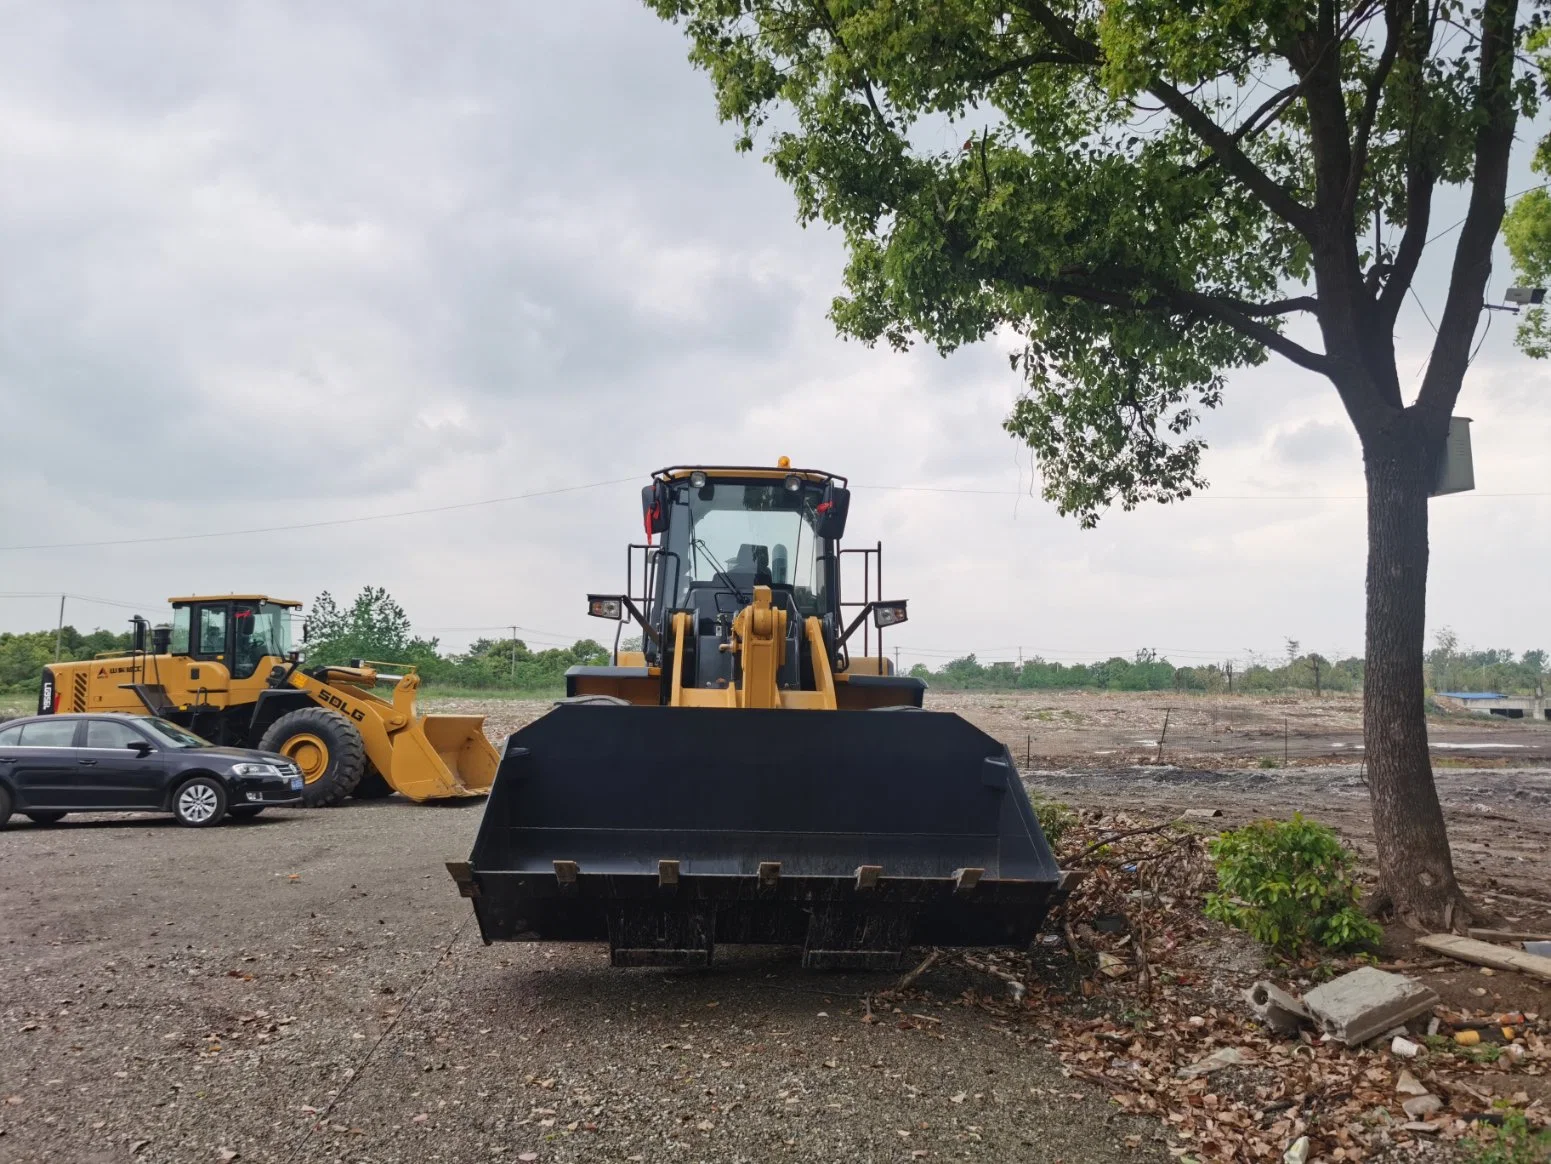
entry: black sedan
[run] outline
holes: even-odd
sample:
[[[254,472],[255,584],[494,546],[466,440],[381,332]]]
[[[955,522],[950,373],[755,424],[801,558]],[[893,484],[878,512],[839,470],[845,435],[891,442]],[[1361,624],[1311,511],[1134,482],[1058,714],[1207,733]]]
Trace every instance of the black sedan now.
[[[248,749],[219,747],[164,719],[116,714],[56,714],[0,722],[0,827],[17,811],[40,823],[52,823],[73,812],[170,812],[180,824],[192,827],[212,827],[227,817],[251,817],[271,806],[300,804],[304,779],[299,769],[285,756]]]

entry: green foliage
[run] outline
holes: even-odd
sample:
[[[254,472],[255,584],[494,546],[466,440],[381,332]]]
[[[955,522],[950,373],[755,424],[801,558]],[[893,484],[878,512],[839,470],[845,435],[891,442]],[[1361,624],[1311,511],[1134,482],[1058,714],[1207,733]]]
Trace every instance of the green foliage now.
[[[1551,193],[1544,189],[1534,189],[1524,194],[1507,209],[1502,228],[1504,240],[1513,262],[1518,283],[1545,288],[1551,281]],[[1516,339],[1522,350],[1532,358],[1545,358],[1551,354],[1551,322],[1543,305],[1526,308],[1521,317]],[[1530,35],[1525,46],[1534,54],[1543,85],[1551,89],[1551,30],[1543,28]],[[1540,141],[1531,164],[1532,171],[1543,177],[1551,177],[1551,136]]]
[[[1262,769],[1276,769],[1280,767],[1280,762],[1273,757],[1269,756],[1260,756],[1257,762],[1258,767]]]
[[[1130,660],[1118,656],[1091,664],[1050,663],[1037,656],[1019,664],[1006,661],[983,664],[972,654],[951,660],[935,671],[918,662],[909,673],[942,690],[1078,690],[1152,691],[1175,690],[1217,694],[1227,690],[1227,673],[1218,665],[1176,667],[1150,650],[1141,650]],[[1321,690],[1329,692],[1361,690],[1363,660],[1352,658],[1333,663],[1310,653],[1275,668],[1259,665],[1234,675],[1233,689],[1237,692],[1261,692],[1314,689],[1314,660],[1318,661]]]
[[[1412,273],[1397,271],[1397,241],[1415,210],[1406,190],[1470,182],[1477,133],[1494,105],[1532,110],[1537,86],[1500,68],[1483,81],[1477,64],[1481,14],[1451,0],[1439,12],[1466,36],[1434,34],[1425,5],[1342,6],[1333,25],[1310,0],[1239,0],[1226,4],[1133,0],[645,0],[689,35],[691,61],[711,77],[720,117],[736,126],[738,149],[757,148],[794,191],[800,220],[838,228],[848,247],[845,290],[830,314],[841,334],[902,349],[923,341],[944,353],[991,336],[1019,336],[1012,364],[1025,386],[1004,427],[1036,452],[1047,497],[1089,526],[1110,506],[1179,499],[1201,487],[1199,414],[1220,404],[1228,372],[1263,362],[1269,346],[1296,354],[1281,321],[1311,307],[1297,298],[1310,284],[1392,328],[1374,301],[1386,278],[1403,291]],[[1354,343],[1350,314],[1325,322],[1326,340]],[[1393,358],[1374,380],[1393,381]]]
[[[1256,940],[1287,952],[1312,943],[1338,951],[1376,942],[1382,931],[1357,908],[1359,890],[1351,872],[1352,856],[1330,829],[1296,814],[1288,821],[1262,820],[1222,834],[1206,846],[1216,868],[1221,892],[1208,894],[1206,912],[1211,917],[1245,931]]]
[[[1511,1108],[1505,1111],[1501,1126],[1478,1125],[1472,1133],[1460,1141],[1462,1158],[1472,1164],[1539,1164],[1551,1158],[1551,1129],[1531,1130],[1523,1111]]]
[[[61,644],[60,660],[67,661],[90,659],[102,652],[129,650],[132,640],[130,632],[120,634],[100,629],[84,634],[72,626],[65,626],[61,633],[54,630],[15,633],[7,632],[0,633],[0,690],[9,689],[37,692],[43,667],[55,660],[56,634]]]
[[[588,638],[567,646],[534,651],[520,639],[479,639],[464,653],[441,654],[437,640],[414,636],[407,612],[382,588],[365,587],[348,609],[341,609],[328,592],[321,593],[314,602],[309,617],[308,663],[345,663],[354,658],[415,664],[427,687],[479,690],[555,691],[563,688],[566,669],[576,665],[601,665],[611,658],[607,648]]]
[[[1077,823],[1077,817],[1066,804],[1056,801],[1050,801],[1035,797],[1032,802],[1041,830],[1051,848],[1056,848],[1067,831]]]
[[[1526,651],[1517,659],[1511,649],[1479,649],[1460,646],[1456,634],[1445,626],[1435,635],[1435,647],[1426,654],[1426,674],[1428,685],[1436,692],[1489,690],[1506,694],[1536,694],[1544,689],[1547,676],[1547,652],[1539,649]]]

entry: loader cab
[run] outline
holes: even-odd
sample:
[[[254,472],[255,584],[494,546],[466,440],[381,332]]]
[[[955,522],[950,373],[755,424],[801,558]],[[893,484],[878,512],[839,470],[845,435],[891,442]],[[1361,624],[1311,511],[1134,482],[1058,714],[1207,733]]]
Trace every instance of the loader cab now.
[[[605,695],[635,703],[704,706],[817,708],[921,705],[922,683],[895,677],[882,648],[882,626],[904,621],[906,603],[881,601],[881,549],[840,549],[850,502],[845,479],[823,471],[792,469],[784,458],[776,467],[676,467],[658,471],[641,495],[647,543],[631,546],[631,590],[622,596],[589,595],[589,614],[636,624],[643,633],[640,651],[617,649],[611,668],[573,668],[566,677],[569,696]],[[862,599],[842,600],[840,562],[851,554],[872,565],[848,574],[852,586],[861,581]],[[872,654],[867,633],[875,626],[878,651]]]
[[[252,679],[266,660],[284,660],[292,651],[291,618],[299,603],[261,595],[195,596],[172,599],[173,612],[168,653],[202,662],[219,663],[234,680]]]

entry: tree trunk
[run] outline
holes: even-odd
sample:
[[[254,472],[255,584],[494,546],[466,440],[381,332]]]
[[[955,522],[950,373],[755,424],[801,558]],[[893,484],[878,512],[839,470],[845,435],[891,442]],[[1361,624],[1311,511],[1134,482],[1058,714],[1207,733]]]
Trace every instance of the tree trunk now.
[[[1398,414],[1386,430],[1364,439],[1368,545],[1364,727],[1374,830],[1383,890],[1400,918],[1413,927],[1437,930],[1464,925],[1469,911],[1456,881],[1447,834],[1431,768],[1425,718],[1423,664],[1428,547],[1428,499],[1447,423],[1425,418],[1414,406]]]

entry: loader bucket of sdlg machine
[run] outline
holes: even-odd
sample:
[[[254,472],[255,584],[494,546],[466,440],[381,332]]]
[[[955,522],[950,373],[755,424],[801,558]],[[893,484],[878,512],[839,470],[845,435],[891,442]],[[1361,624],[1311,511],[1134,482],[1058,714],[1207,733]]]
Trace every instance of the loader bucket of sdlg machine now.
[[[427,715],[409,723],[391,736],[392,769],[384,776],[395,790],[415,801],[486,795],[494,781],[499,761],[499,754],[483,733],[484,716]]]
[[[1025,946],[1066,888],[1005,746],[956,715],[922,710],[924,682],[894,673],[882,644],[883,628],[906,620],[906,602],[883,599],[881,550],[840,550],[849,498],[842,477],[777,467],[662,469],[642,496],[646,530],[663,541],[644,547],[639,595],[590,595],[589,614],[639,623],[643,649],[616,652],[611,666],[571,668],[564,702],[508,739],[471,857],[447,866],[474,908],[484,940],[607,941],[614,965],[707,964],[717,944],[799,944],[809,967],[890,967],[910,945]],[[841,555],[862,556],[862,599],[841,600]]]
[[[1020,946],[1032,941],[1062,879],[1005,747],[955,715],[907,710],[795,714],[777,710],[726,711],[580,704],[559,707],[510,738],[464,879],[485,940],[608,941],[614,965],[708,964],[717,943],[802,945],[805,965],[816,968],[894,966],[910,944]]]

